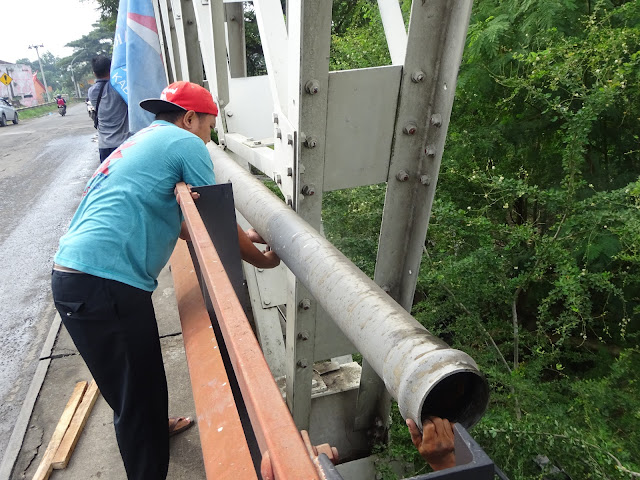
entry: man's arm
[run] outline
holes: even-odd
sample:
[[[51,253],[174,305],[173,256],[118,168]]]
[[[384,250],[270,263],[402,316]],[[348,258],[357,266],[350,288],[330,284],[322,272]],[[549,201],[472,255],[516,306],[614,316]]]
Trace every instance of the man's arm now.
[[[99,91],[100,86],[99,82],[95,82],[94,85],[90,87],[87,93],[87,97],[90,102],[91,100],[91,102],[95,109],[95,107],[97,99],[97,95]]]
[[[242,259],[258,268],[273,268],[279,265],[280,261],[279,257],[267,246],[266,250],[263,252],[256,248],[253,242],[256,238],[251,234],[256,231],[251,229],[249,234],[246,232],[238,225],[238,238],[240,249]]]
[[[267,246],[266,250],[263,252],[254,246],[254,242],[259,243],[266,243],[254,229],[250,229],[249,232],[245,232],[238,224],[237,226],[238,240],[240,249],[241,259],[259,268],[273,268],[279,265],[280,261],[279,257]],[[179,238],[189,241],[191,240],[186,224],[183,220],[181,227]],[[188,185],[187,186],[193,199],[196,200],[201,196],[196,192],[191,191],[192,186]],[[180,206],[180,198],[176,189],[173,191]]]
[[[237,228],[241,257],[245,261],[259,268],[273,268],[279,265],[280,261],[279,257],[267,246],[266,250],[263,252],[254,246],[253,241],[260,242],[252,235],[255,230],[251,229],[249,234],[238,225]],[[181,225],[181,229],[179,237],[184,240],[190,241],[191,239],[185,222],[183,221]]]
[[[423,459],[429,463],[433,470],[441,470],[456,466],[454,443],[454,435],[452,425],[448,420],[437,417],[430,417],[424,421],[422,434],[418,429],[416,423],[410,419],[406,420],[413,444],[418,450]]]

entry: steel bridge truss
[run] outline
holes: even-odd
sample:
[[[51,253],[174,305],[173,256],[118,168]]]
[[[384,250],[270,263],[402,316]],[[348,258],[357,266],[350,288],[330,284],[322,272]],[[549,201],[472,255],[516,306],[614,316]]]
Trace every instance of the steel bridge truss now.
[[[233,181],[240,223],[247,227],[246,216],[288,265],[271,271],[245,265],[245,276],[250,295],[257,336],[272,375],[276,377],[297,428],[309,431],[312,443],[331,443],[348,459],[368,458],[373,439],[384,441],[388,427],[391,396],[399,396],[374,359],[385,345],[367,341],[344,333],[350,320],[335,318],[354,306],[354,299],[327,298],[319,285],[332,279],[294,263],[314,260],[285,258],[295,233],[283,240],[274,229],[277,222],[258,228],[251,196],[239,203],[240,188],[249,188],[224,161],[231,158],[245,169],[254,167],[275,181],[288,207],[313,230],[321,233],[323,192],[386,183],[386,192],[374,280],[379,287],[366,286],[366,292],[383,292],[408,312],[411,308],[442,157],[473,0],[414,0],[407,31],[398,0],[378,0],[392,65],[342,71],[329,71],[332,17],[332,1],[288,0],[284,12],[280,0],[153,0],[169,82],[187,80],[207,86],[220,106],[217,129],[219,146],[210,146],[218,182]],[[255,13],[268,75],[247,77],[245,15],[248,9]],[[469,426],[479,419],[486,405],[488,393],[485,383],[474,378],[468,387],[479,397],[461,420]],[[415,409],[406,407],[402,413],[420,420],[424,397]],[[355,352],[363,353],[362,367],[351,359]],[[308,246],[322,241],[310,234]],[[476,367],[470,358],[468,372]]]

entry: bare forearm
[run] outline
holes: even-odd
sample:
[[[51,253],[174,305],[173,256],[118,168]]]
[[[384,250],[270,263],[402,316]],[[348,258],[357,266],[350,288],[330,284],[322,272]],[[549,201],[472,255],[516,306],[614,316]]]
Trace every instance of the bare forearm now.
[[[244,230],[238,225],[238,238],[241,256],[243,260],[259,268],[273,268],[278,265],[280,261],[274,252],[268,250],[263,252],[256,248],[252,241]]]

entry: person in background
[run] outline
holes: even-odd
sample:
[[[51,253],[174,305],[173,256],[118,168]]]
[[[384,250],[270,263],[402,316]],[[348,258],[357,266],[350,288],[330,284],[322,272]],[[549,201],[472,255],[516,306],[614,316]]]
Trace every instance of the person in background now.
[[[63,95],[59,94],[57,95],[56,96],[56,100],[57,106],[59,109],[63,109],[63,113],[66,113],[66,100],[61,96]]]
[[[97,80],[88,92],[89,100],[95,109],[94,126],[98,131],[98,144],[101,163],[130,136],[128,117],[128,106],[117,91],[110,84],[111,59],[103,56],[98,56],[92,59],[92,67]]]

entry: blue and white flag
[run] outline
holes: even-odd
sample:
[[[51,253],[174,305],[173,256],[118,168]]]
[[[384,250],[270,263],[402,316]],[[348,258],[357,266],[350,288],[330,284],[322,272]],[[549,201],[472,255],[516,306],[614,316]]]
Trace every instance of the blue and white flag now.
[[[130,131],[134,133],[147,126],[154,120],[154,115],[142,109],[139,105],[140,100],[151,98],[158,98],[163,89],[167,85],[167,81],[152,0],[120,0],[115,35],[111,71],[111,84],[119,93],[128,105]]]

